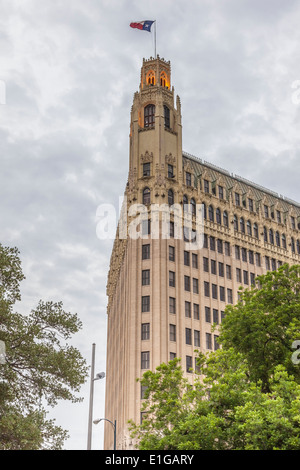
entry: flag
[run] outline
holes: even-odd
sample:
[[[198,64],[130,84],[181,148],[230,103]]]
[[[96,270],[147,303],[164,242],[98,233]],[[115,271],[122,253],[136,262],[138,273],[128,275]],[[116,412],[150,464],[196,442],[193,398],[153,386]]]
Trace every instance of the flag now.
[[[146,31],[151,32],[151,28],[154,21],[149,20],[145,20],[145,21],[138,22],[134,22],[130,23],[130,27],[135,28]]]

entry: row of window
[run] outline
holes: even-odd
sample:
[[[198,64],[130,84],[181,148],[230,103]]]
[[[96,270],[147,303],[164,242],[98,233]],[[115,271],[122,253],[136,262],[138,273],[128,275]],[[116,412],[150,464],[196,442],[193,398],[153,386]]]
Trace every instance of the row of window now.
[[[205,333],[205,345],[207,350],[215,350],[219,349],[218,336],[211,333]],[[141,351],[141,370],[150,369],[150,351]],[[193,359],[191,355],[186,355],[186,373],[193,373]],[[192,344],[192,330],[186,328],[186,344]],[[194,347],[196,342],[200,347],[200,332],[194,329]],[[176,353],[170,351],[170,361],[176,357]],[[198,373],[199,369],[196,358],[195,357],[195,365],[194,370]],[[174,335],[174,331],[173,328],[170,328],[170,334]],[[175,327],[175,325],[170,325],[170,327]]]

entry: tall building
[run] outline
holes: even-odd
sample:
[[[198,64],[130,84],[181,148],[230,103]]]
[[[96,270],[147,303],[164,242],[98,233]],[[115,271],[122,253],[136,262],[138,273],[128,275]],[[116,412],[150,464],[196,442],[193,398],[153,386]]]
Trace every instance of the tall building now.
[[[186,376],[192,379],[195,366],[195,348],[205,352],[219,348],[217,331],[212,332],[212,324],[222,322],[226,304],[238,302],[238,287],[252,285],[256,276],[275,269],[283,263],[295,264],[300,262],[300,204],[182,151],[182,128],[180,100],[171,84],[171,64],[158,56],[143,61],[139,91],[134,94],[130,125],[129,175],[125,191],[123,218],[128,225],[119,225],[113,247],[107,285],[108,305],[106,404],[106,418],[116,423],[116,435],[117,449],[134,449],[128,429],[129,418],[139,423],[141,418],[142,389],[138,380],[147,369],[155,370],[158,365],[175,357],[180,357]],[[162,229],[163,223],[161,212],[158,236],[153,236],[153,207],[160,207],[183,207],[190,207],[194,225],[197,206],[202,205],[204,217],[203,248],[193,249],[175,229],[175,211],[167,222],[169,230],[167,236]],[[105,422],[104,449],[113,449],[113,427]],[[146,208],[146,221],[138,224],[137,203]],[[131,224],[136,230],[130,231]]]

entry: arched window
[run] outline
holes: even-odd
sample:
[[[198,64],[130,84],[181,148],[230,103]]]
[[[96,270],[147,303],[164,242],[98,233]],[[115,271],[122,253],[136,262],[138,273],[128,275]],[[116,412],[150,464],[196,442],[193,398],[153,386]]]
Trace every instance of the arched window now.
[[[167,77],[165,73],[166,72],[162,72],[161,74],[160,81],[161,86],[166,87],[167,85]]]
[[[282,234],[281,241],[282,239],[282,246],[285,250],[286,248],[286,238],[285,234]]]
[[[145,189],[144,187],[143,194],[143,204],[145,205],[149,205],[151,201],[150,190],[147,186]]]
[[[170,108],[169,110],[168,106],[164,105],[164,123],[165,127],[169,129],[170,127]]]
[[[252,227],[251,222],[249,219],[247,222],[247,234],[251,236],[252,236]]]
[[[264,227],[264,242],[268,242],[268,236],[267,229],[268,228]]]
[[[238,231],[238,220],[236,215],[234,215],[234,230],[237,231]]]
[[[169,205],[173,205],[174,203],[174,193],[172,189],[169,189],[168,192],[168,203]]]
[[[258,231],[258,227],[257,223],[254,223],[253,228],[254,238],[255,236],[258,240],[259,236]]]
[[[192,215],[195,216],[196,216],[196,203],[194,198],[191,198],[190,204],[191,202],[191,207]]]
[[[144,127],[154,127],[155,119],[155,105],[152,104],[148,104],[144,109]]]
[[[216,222],[219,224],[221,224],[221,212],[219,208],[217,208],[216,211]]]
[[[213,222],[214,222],[214,209],[212,205],[210,205],[209,208],[208,212],[209,214],[209,220]]]
[[[271,228],[269,231],[269,242],[272,244],[274,244],[274,236],[273,231]]]
[[[223,223],[225,227],[228,227],[228,215],[227,211],[224,211],[223,214]]]
[[[280,235],[278,231],[277,230],[275,236],[276,244],[279,248],[280,246]]]
[[[155,75],[153,70],[152,70],[148,72],[146,81],[148,85],[153,85],[151,86],[155,85]]]
[[[245,233],[245,224],[244,219],[242,216],[240,219],[240,231],[243,233]]]
[[[187,195],[183,195],[183,209],[184,213],[186,211],[188,211],[188,199]]]
[[[292,253],[295,253],[295,241],[293,237],[291,239],[291,249]]]

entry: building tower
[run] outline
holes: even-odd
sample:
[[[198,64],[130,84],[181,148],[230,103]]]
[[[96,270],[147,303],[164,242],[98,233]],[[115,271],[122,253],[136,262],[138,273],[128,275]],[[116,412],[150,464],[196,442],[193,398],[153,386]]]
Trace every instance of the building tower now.
[[[174,89],[171,85],[171,64],[158,56],[142,62],[140,90],[135,93],[131,111],[130,134],[129,172],[125,193],[123,217],[127,222],[126,232],[119,224],[112,252],[107,286],[108,304],[106,390],[105,418],[117,423],[117,449],[133,449],[134,445],[128,431],[128,419],[140,423],[142,394],[138,380],[147,369],[155,370],[158,365],[179,356],[186,375],[192,382],[196,355],[195,350],[210,351],[218,348],[218,331],[212,331],[212,323],[221,323],[226,304],[238,301],[238,287],[253,285],[255,277],[286,262],[293,264],[300,262],[300,205],[258,185],[182,151],[182,132],[180,99],[174,95]],[[193,214],[195,205],[201,204],[204,210],[204,246],[199,250],[187,250],[184,238],[174,236],[174,219],[169,222],[169,237],[151,237],[150,210],[153,204],[190,206]],[[136,215],[136,203],[147,207],[147,221],[138,225],[141,237],[129,236],[128,227]],[[113,427],[105,421],[104,449],[113,449]]]

